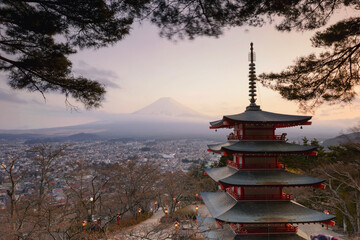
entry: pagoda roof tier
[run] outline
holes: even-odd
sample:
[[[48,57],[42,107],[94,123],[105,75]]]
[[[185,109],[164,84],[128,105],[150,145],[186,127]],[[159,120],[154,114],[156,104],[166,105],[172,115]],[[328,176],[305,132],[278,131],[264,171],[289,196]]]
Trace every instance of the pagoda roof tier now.
[[[211,239],[234,240],[266,240],[270,239],[275,240],[304,240],[306,239],[295,233],[270,234],[244,235],[236,235],[232,229],[228,225],[224,225],[221,227],[217,226],[215,218],[197,216],[197,221],[199,225],[200,230],[206,239]]]
[[[287,127],[299,125],[306,125],[310,124],[309,120],[313,117],[307,116],[291,115],[274,113],[260,110],[252,110],[250,109],[242,113],[231,115],[227,115],[223,116],[223,119],[211,122],[210,121],[211,128],[221,128],[233,126],[234,124],[247,123],[275,124],[275,127]]]
[[[228,142],[217,144],[207,145],[210,151],[219,153],[225,151],[225,152],[244,153],[253,153],[251,154],[260,153],[303,153],[315,151],[316,147],[314,146],[307,146],[295,144],[288,143],[281,141],[228,141]]]
[[[293,201],[258,201],[254,202],[250,201],[237,201],[227,193],[223,192],[202,192],[201,196],[210,213],[215,219],[228,223],[245,223],[249,224],[272,223],[300,223],[323,222],[334,218],[336,216],[309,209]]]
[[[281,186],[285,187],[292,186],[299,186],[314,185],[319,184],[325,181],[325,179],[316,178],[292,173],[287,171],[283,169],[269,170],[237,170],[231,167],[227,166],[226,167],[216,168],[209,168],[204,171],[215,181],[226,185],[237,186]]]

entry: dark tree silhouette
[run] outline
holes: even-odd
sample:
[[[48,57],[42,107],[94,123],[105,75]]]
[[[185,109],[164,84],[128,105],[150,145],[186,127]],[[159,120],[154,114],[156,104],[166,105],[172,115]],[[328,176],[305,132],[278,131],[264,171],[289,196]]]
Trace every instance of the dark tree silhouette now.
[[[311,40],[314,47],[320,47],[328,49],[318,56],[314,54],[297,59],[294,65],[279,73],[272,73],[259,75],[263,84],[279,92],[286,99],[298,101],[302,110],[309,110],[314,108],[325,102],[332,103],[345,102],[349,102],[353,100],[357,94],[356,88],[360,83],[360,43],[359,39],[360,33],[360,18],[351,18],[337,23],[320,32],[317,32]]]
[[[0,4],[0,70],[8,73],[9,85],[16,89],[26,89],[30,91],[38,91],[43,94],[50,91],[58,91],[66,96],[66,103],[69,96],[83,103],[86,108],[99,107],[105,93],[105,87],[98,82],[82,77],[75,77],[71,70],[71,61],[67,58],[71,54],[76,53],[76,48],[103,47],[118,41],[128,34],[134,17],[138,13],[136,1],[108,1],[102,0],[80,1],[54,0],[3,0]]]
[[[160,34],[168,38],[194,38],[200,36],[219,37],[227,28],[241,26],[253,26],[260,27],[269,22],[275,22],[278,31],[301,31],[317,29],[325,25],[337,9],[345,7],[352,8],[356,14],[360,8],[360,2],[356,0],[297,0],[293,1],[281,0],[255,0],[180,0],[176,1],[162,0],[141,0],[127,1],[91,0],[78,1],[56,0],[3,0],[0,4],[0,70],[8,73],[10,86],[17,89],[26,89],[32,91],[39,91],[43,94],[50,91],[58,91],[81,102],[88,108],[99,107],[105,93],[104,86],[95,81],[82,77],[74,77],[68,56],[76,52],[78,48],[95,48],[107,46],[123,39],[130,31],[131,25],[136,21],[150,21],[160,28]],[[287,99],[298,101],[303,109],[316,106],[324,102],[350,102],[356,95],[355,88],[359,83],[359,41],[360,17],[342,20],[315,35],[312,39],[314,47],[321,47],[328,50],[318,56],[312,55],[300,58],[296,62],[281,73],[262,74],[260,78],[263,84],[274,89]]]
[[[267,22],[275,22],[278,31],[290,31],[295,30],[300,31],[313,30],[324,26],[335,12],[339,8],[349,7],[357,14],[360,9],[360,2],[356,0],[322,0],[270,1],[262,0],[258,1],[242,0],[225,1],[215,0],[180,0],[178,1],[160,1],[159,7],[155,11],[152,19],[161,29],[161,33],[165,36],[171,38],[175,36],[194,38],[198,36],[220,36],[225,28],[243,25],[261,27]],[[285,99],[298,101],[302,109],[309,110],[325,102],[331,103],[350,102],[356,95],[356,86],[360,85],[359,68],[360,42],[359,38],[360,32],[360,16],[342,20],[324,30],[319,32],[311,39],[314,47],[327,49],[318,56],[312,54],[308,56],[299,58],[294,65],[279,73],[260,74],[260,80],[264,85],[278,91]]]

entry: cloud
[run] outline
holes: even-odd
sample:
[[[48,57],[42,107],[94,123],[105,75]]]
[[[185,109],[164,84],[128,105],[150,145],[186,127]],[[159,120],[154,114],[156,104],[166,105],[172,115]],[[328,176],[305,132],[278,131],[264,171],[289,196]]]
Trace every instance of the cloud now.
[[[97,81],[103,84],[107,87],[114,88],[120,88],[120,87],[116,82],[119,78],[117,74],[113,71],[109,70],[104,70],[93,67],[83,61],[79,61],[78,68],[75,68],[74,71],[77,74]]]
[[[325,104],[316,112],[316,116],[321,117],[323,117],[323,119],[334,119],[338,117],[339,115],[343,119],[348,119],[356,117],[359,117],[359,113],[358,110],[360,107],[360,98],[355,98],[352,102],[346,103],[342,103],[330,105],[331,104]]]
[[[32,104],[43,105],[44,103],[44,102],[34,99],[29,99],[27,100],[19,97],[15,92],[11,90],[7,91],[3,89],[0,89],[0,101],[5,102],[7,102],[19,104]]]
[[[13,91],[9,92],[5,91],[2,89],[0,89],[0,101],[4,101],[14,103],[24,104],[28,103],[28,102],[18,97]]]

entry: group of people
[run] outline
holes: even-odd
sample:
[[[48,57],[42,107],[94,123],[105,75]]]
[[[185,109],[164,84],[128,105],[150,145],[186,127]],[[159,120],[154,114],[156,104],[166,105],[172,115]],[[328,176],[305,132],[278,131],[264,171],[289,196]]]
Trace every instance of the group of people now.
[[[328,236],[321,234],[313,236],[312,235],[310,236],[311,240],[340,240],[337,238],[332,236]]]

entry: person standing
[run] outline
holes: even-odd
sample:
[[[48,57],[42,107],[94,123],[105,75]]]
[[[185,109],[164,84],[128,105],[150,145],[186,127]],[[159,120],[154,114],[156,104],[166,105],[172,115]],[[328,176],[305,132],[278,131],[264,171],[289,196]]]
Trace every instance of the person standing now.
[[[312,235],[310,236],[311,240],[340,240],[337,238],[332,236],[328,236],[321,234],[313,236]]]

